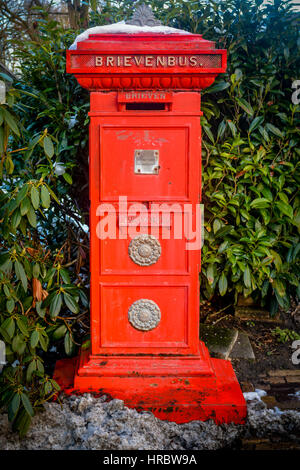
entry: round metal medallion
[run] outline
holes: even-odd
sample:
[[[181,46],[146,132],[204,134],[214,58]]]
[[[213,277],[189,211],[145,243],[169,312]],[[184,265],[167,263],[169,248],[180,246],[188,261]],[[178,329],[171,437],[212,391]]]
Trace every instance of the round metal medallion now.
[[[141,299],[134,302],[130,307],[128,311],[128,317],[129,321],[133,327],[139,330],[144,331],[148,331],[154,329],[159,323],[161,318],[161,314],[160,310],[158,306],[154,301],[147,299]]]
[[[161,246],[157,238],[151,235],[145,234],[141,234],[132,239],[129,245],[128,250],[130,258],[137,264],[141,266],[148,266],[156,263],[159,258],[161,254]]]

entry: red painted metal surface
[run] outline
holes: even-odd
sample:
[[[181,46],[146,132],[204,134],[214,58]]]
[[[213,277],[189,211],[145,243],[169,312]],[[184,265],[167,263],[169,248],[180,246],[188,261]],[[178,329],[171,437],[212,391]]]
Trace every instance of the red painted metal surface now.
[[[210,358],[207,349],[199,339],[199,286],[200,250],[186,250],[187,235],[177,239],[175,233],[178,214],[187,203],[195,207],[201,201],[201,158],[200,93],[195,91],[211,84],[217,74],[226,69],[226,51],[214,50],[214,44],[196,35],[91,35],[88,40],[79,43],[76,51],[68,51],[67,70],[76,76],[80,84],[92,90],[109,89],[109,93],[91,92],[90,157],[91,308],[91,351],[83,351],[77,362],[74,376],[74,362],[61,361],[57,364],[55,377],[68,393],[96,392],[123,399],[128,406],[151,411],[160,418],[179,422],[213,418],[217,423],[230,422],[243,423],[246,415],[246,405],[230,362]],[[130,258],[128,250],[131,238],[124,235],[124,217],[127,208],[118,204],[119,196],[127,196],[127,204],[142,203],[146,209],[153,209],[152,216],[155,221],[154,235],[161,245],[160,258],[154,263],[146,266],[137,264]],[[133,303],[141,299],[149,299],[159,306],[162,317],[155,328],[145,331],[135,328],[129,320],[128,312]],[[159,153],[159,166],[156,173],[140,174],[136,171],[134,156],[137,148],[141,151],[152,149]],[[100,218],[98,208],[100,203],[105,203],[116,234],[116,239],[100,239],[97,235]],[[164,219],[164,209],[158,211],[157,204],[172,205],[173,211],[169,219]],[[176,57],[169,67],[154,64],[160,54],[166,61],[169,56]],[[146,219],[142,219],[139,230],[143,234],[148,233]],[[179,60],[182,56],[190,61],[188,66],[180,65]],[[197,66],[191,67],[191,59],[197,55]],[[134,212],[127,218],[133,222],[136,216]],[[111,61],[109,66],[103,65],[108,56]],[[151,55],[153,66],[136,65],[150,63]],[[194,91],[173,91],[187,88]]]
[[[95,215],[100,202],[111,202],[118,208],[116,201],[120,195],[127,196],[129,202],[142,202],[150,208],[153,203],[176,202],[180,209],[183,202],[196,204],[200,197],[200,95],[196,93],[177,93],[173,96],[172,111],[118,111],[118,92],[105,93],[91,93],[90,162],[91,237],[92,321],[92,354],[120,354],[125,353],[148,354],[194,354],[198,352],[199,316],[198,312],[199,298],[198,276],[199,268],[199,254],[185,249],[186,240],[162,239],[159,233],[158,238],[162,247],[162,253],[157,263],[150,266],[138,266],[127,256],[130,239],[100,240],[95,236],[99,217]],[[148,298],[158,303],[162,312],[172,311],[170,315],[163,315],[159,327],[147,332],[142,332],[133,328],[128,321],[128,310],[131,304],[141,298]],[[134,173],[134,148],[159,148],[161,167],[158,175],[139,175]]]
[[[88,40],[78,43],[77,50],[67,50],[67,72],[74,74],[82,87],[92,90],[156,89],[200,90],[211,85],[218,74],[226,71],[226,50],[215,49],[214,42],[204,40],[201,35],[167,34],[158,34],[145,33],[132,35],[122,34],[98,34],[90,35]]]

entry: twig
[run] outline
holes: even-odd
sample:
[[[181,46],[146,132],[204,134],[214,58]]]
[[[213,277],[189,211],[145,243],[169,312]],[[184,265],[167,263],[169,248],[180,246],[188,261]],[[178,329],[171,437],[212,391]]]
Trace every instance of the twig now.
[[[214,313],[208,315],[209,317],[213,317],[221,313],[234,304],[229,304],[229,305]]]
[[[217,324],[218,322],[230,316],[230,314],[228,314],[226,315],[222,317],[221,317],[214,322],[213,321],[213,325]]]

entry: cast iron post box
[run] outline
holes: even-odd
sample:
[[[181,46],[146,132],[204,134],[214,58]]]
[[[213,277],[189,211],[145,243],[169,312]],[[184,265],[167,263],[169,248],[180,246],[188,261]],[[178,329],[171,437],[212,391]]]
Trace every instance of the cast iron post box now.
[[[152,411],[158,418],[179,422],[212,418],[217,422],[244,422],[246,411],[245,402],[230,362],[211,358],[204,344],[199,341],[199,291],[200,245],[195,243],[184,225],[190,223],[199,239],[199,207],[201,192],[201,160],[200,91],[214,82],[215,77],[226,69],[226,50],[216,50],[213,42],[205,40],[201,36],[161,27],[120,26],[121,33],[113,26],[78,38],[76,47],[67,52],[67,71],[74,74],[80,85],[91,91],[90,126],[90,187],[91,351],[83,351],[77,365],[74,382],[75,390],[102,392],[125,401],[128,406]]]

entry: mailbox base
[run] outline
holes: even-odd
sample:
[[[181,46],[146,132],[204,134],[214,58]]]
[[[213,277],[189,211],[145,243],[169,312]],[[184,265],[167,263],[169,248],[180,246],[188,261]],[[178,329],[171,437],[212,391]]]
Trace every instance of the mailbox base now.
[[[245,401],[230,361],[210,358],[206,347],[201,343],[201,357],[162,357],[146,356],[108,357],[90,356],[87,351],[83,352],[75,366],[75,361],[69,360],[58,361],[55,372],[54,377],[66,393],[85,393],[106,394],[110,397],[121,399],[129,407],[151,412],[160,419],[181,423],[197,420],[205,421],[212,418],[217,424],[233,422],[240,425],[245,422],[247,411]]]

